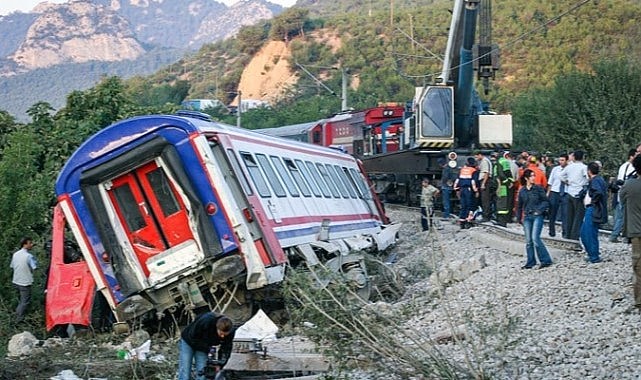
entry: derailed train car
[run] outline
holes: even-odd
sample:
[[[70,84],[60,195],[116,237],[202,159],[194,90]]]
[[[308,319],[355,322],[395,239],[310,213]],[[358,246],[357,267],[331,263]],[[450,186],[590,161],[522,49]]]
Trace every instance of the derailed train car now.
[[[358,161],[351,156],[332,149],[263,135],[211,121],[206,115],[193,112],[137,117],[111,125],[91,137],[81,145],[64,166],[56,182],[57,205],[55,209],[51,265],[47,287],[46,314],[47,330],[70,323],[85,325],[90,323],[91,304],[98,291],[107,302],[116,322],[130,322],[204,307],[227,314],[239,321],[248,319],[256,307],[270,296],[285,277],[289,265],[324,263],[342,273],[363,297],[368,297],[370,284],[362,255],[354,252],[365,250],[384,250],[395,242],[399,225],[389,223]],[[74,238],[82,253],[82,260],[70,262],[64,260],[65,240]]]

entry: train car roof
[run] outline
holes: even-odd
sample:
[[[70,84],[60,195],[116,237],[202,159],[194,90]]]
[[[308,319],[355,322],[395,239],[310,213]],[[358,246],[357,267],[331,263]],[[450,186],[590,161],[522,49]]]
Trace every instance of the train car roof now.
[[[318,120],[316,121],[296,124],[292,125],[288,125],[279,127],[255,129],[252,131],[273,136],[290,136],[294,134],[302,134],[307,132],[323,121],[324,120]]]
[[[303,150],[328,154],[345,155],[337,150],[307,143],[290,140],[228,125],[210,120],[206,120],[206,114],[193,112],[174,115],[149,115],[135,117],[114,123],[91,136],[80,145],[67,161],[60,172],[55,187],[56,194],[60,195],[77,189],[80,172],[99,165],[120,155],[124,146],[136,140],[136,146],[157,137],[160,130],[170,130],[174,128],[176,132],[181,132],[186,135],[190,135],[194,133],[225,133],[231,136],[254,137],[262,142],[269,141],[275,144],[293,146]]]

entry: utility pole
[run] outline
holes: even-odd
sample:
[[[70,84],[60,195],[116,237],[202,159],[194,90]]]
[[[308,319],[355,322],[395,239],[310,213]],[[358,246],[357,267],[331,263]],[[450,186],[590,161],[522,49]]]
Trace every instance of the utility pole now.
[[[343,67],[341,67],[342,80],[342,84],[341,105],[341,111],[346,111],[347,109],[347,93],[348,71],[350,70]]]
[[[237,111],[237,127],[240,128],[241,128],[241,121],[242,107],[241,90],[238,90],[237,93],[238,102]]]

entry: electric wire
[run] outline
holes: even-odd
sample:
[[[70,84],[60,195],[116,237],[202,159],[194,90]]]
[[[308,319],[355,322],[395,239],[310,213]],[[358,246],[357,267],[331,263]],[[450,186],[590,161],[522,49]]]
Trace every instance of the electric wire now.
[[[503,49],[504,48],[514,45],[519,42],[524,40],[530,36],[537,33],[552,23],[561,19],[569,14],[574,12],[590,2],[596,2],[599,0],[581,0],[573,5],[567,10],[558,14],[542,23],[538,26],[530,30],[525,32],[513,39],[503,44]],[[418,75],[414,75],[403,73],[398,66],[399,60],[395,60],[397,73],[403,77],[410,79],[428,78],[438,76],[440,72],[436,72]],[[430,50],[423,46],[417,41],[402,30],[396,27],[396,31],[401,33],[413,42],[422,47],[427,51],[433,54]],[[486,57],[497,51],[499,49],[491,49],[491,50],[469,62],[470,64]],[[457,70],[461,65],[458,65],[451,68],[450,70]],[[401,54],[393,52],[394,56],[401,56]],[[442,62],[443,58],[437,57]]]

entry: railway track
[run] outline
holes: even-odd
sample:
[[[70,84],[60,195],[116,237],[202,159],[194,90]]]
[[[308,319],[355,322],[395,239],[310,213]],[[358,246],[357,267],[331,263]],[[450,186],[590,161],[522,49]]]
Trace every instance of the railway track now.
[[[491,222],[485,222],[483,223],[475,223],[475,226],[480,227],[495,235],[505,239],[525,243],[525,238],[522,228],[517,228],[515,224],[511,224],[506,227],[502,227]],[[559,237],[550,237],[542,235],[541,237],[547,247],[571,251],[581,251],[582,249],[581,245],[578,241],[566,239]],[[417,207],[393,204],[385,204],[386,209],[403,211],[404,210],[414,213],[419,214],[421,210]],[[607,230],[600,230],[600,234],[608,234],[611,232]],[[437,211],[435,217],[440,217],[440,212]]]

